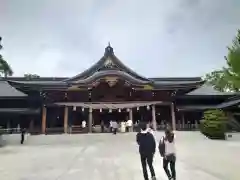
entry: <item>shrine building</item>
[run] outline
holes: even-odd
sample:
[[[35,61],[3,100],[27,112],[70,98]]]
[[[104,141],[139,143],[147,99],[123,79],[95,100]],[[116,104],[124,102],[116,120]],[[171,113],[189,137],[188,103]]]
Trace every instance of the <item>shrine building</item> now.
[[[113,49],[110,45],[105,48],[104,56],[90,68],[73,77],[41,77],[37,78],[15,77],[9,77],[0,79],[0,126],[4,128],[15,128],[19,126],[27,128],[30,132],[38,134],[65,133],[69,133],[69,128],[71,128],[71,132],[81,132],[81,124],[84,119],[87,123],[87,132],[96,132],[95,127],[99,126],[102,121],[107,125],[110,120],[125,121],[132,118],[133,123],[142,121],[151,122],[154,129],[161,129],[162,126],[167,123],[171,124],[174,130],[184,130],[189,127],[197,129],[203,113],[206,109],[235,107],[240,101],[232,101],[233,94],[218,92],[208,85],[199,77],[173,77],[169,78],[153,77],[144,77],[123,64],[114,53]]]

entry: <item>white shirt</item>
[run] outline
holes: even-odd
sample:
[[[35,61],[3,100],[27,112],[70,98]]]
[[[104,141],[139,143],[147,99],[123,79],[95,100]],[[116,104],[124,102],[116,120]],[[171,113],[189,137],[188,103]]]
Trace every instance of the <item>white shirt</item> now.
[[[118,128],[118,123],[115,121],[112,122],[112,127],[114,128]]]
[[[167,155],[171,154],[175,154],[176,153],[175,144],[175,133],[174,136],[174,141],[170,142],[167,140],[166,139],[165,141],[163,136],[161,139],[162,142],[164,140],[165,145],[165,154]]]
[[[131,127],[132,125],[132,120],[129,119],[126,124],[128,126],[126,127]]]
[[[110,121],[110,127],[112,127],[112,121]]]
[[[86,121],[82,121],[82,128],[85,128],[86,126]]]
[[[168,142],[170,141],[165,140],[165,154],[167,155],[171,154],[175,154],[176,152],[174,140],[173,142]]]

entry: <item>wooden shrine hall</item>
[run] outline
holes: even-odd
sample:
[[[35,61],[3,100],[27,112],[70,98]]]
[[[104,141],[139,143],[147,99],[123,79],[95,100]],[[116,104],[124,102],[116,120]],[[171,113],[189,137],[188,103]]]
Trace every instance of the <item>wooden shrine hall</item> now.
[[[223,103],[233,96],[232,94],[225,94],[217,91],[203,81],[200,77],[152,78],[145,77],[138,74],[126,66],[118,59],[114,53],[113,49],[110,45],[105,48],[104,56],[91,67],[83,72],[73,77],[68,78],[62,77],[41,77],[37,78],[11,77],[0,79],[0,125],[4,128],[15,128],[18,126],[28,128],[29,132],[40,133],[49,133],[53,132],[60,133],[69,133],[69,128],[76,129],[81,126],[82,120],[87,122],[87,132],[94,132],[94,127],[99,125],[103,122],[107,126],[110,120],[115,120],[119,122],[130,119],[134,122],[144,121],[152,123],[154,129],[161,129],[162,126],[167,123],[171,124],[174,129],[180,130],[190,126],[197,128],[203,112],[205,110]]]

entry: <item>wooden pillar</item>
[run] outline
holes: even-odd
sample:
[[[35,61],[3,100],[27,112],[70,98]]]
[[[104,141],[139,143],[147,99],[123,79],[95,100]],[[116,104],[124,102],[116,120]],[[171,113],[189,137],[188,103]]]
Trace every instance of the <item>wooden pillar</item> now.
[[[198,127],[198,120],[195,120],[195,128],[197,131]]]
[[[46,132],[46,123],[47,109],[44,105],[42,108],[42,134],[45,134]]]
[[[172,129],[175,130],[176,130],[176,118],[175,114],[174,103],[171,103],[171,110],[172,124]]]
[[[64,109],[64,133],[67,133],[68,131],[68,109],[67,105]]]
[[[30,122],[29,127],[30,133],[33,132],[34,128],[34,119],[31,119]]]
[[[157,125],[156,118],[156,114],[155,105],[152,105],[152,122],[153,130],[157,130]]]
[[[89,112],[88,123],[89,133],[92,133],[92,129],[93,117],[92,110],[90,107]]]
[[[185,129],[185,119],[184,112],[182,112],[182,129]]]
[[[129,119],[133,121],[133,115],[132,108],[130,108],[129,111]]]

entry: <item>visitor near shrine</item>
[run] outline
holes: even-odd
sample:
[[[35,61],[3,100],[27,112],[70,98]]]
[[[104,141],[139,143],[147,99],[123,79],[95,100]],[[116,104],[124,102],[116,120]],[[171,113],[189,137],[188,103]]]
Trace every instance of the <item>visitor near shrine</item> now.
[[[113,134],[117,134],[118,127],[118,123],[114,120],[113,119],[112,124]]]
[[[102,134],[104,131],[104,127],[105,125],[103,119],[101,122],[101,130]]]
[[[145,123],[140,123],[140,131],[136,136],[136,140],[139,146],[139,150],[142,167],[144,179],[147,180],[149,180],[148,175],[147,168],[147,164],[148,166],[151,174],[152,180],[156,180],[154,167],[153,166],[153,160],[155,152],[156,146],[155,140],[152,134],[148,131],[147,124]]]
[[[123,132],[126,132],[126,122],[124,121],[123,120],[120,124],[120,128],[121,130],[119,131]]]
[[[176,180],[176,173],[175,166],[176,158],[175,141],[174,134],[169,128],[165,130],[165,136],[161,138],[159,145],[159,150],[160,154],[163,158],[163,167],[166,174],[169,180]],[[168,166],[170,163],[170,167],[171,173],[169,170]]]
[[[110,120],[109,124],[110,130],[111,133],[112,131],[112,120]]]
[[[86,128],[86,121],[84,119],[82,122],[82,127],[83,129]]]
[[[132,131],[132,127],[133,123],[131,119],[128,119],[126,123],[126,130],[127,132],[131,132]]]
[[[21,130],[21,142],[19,143],[23,144],[24,143],[26,130],[27,129],[23,128]]]

